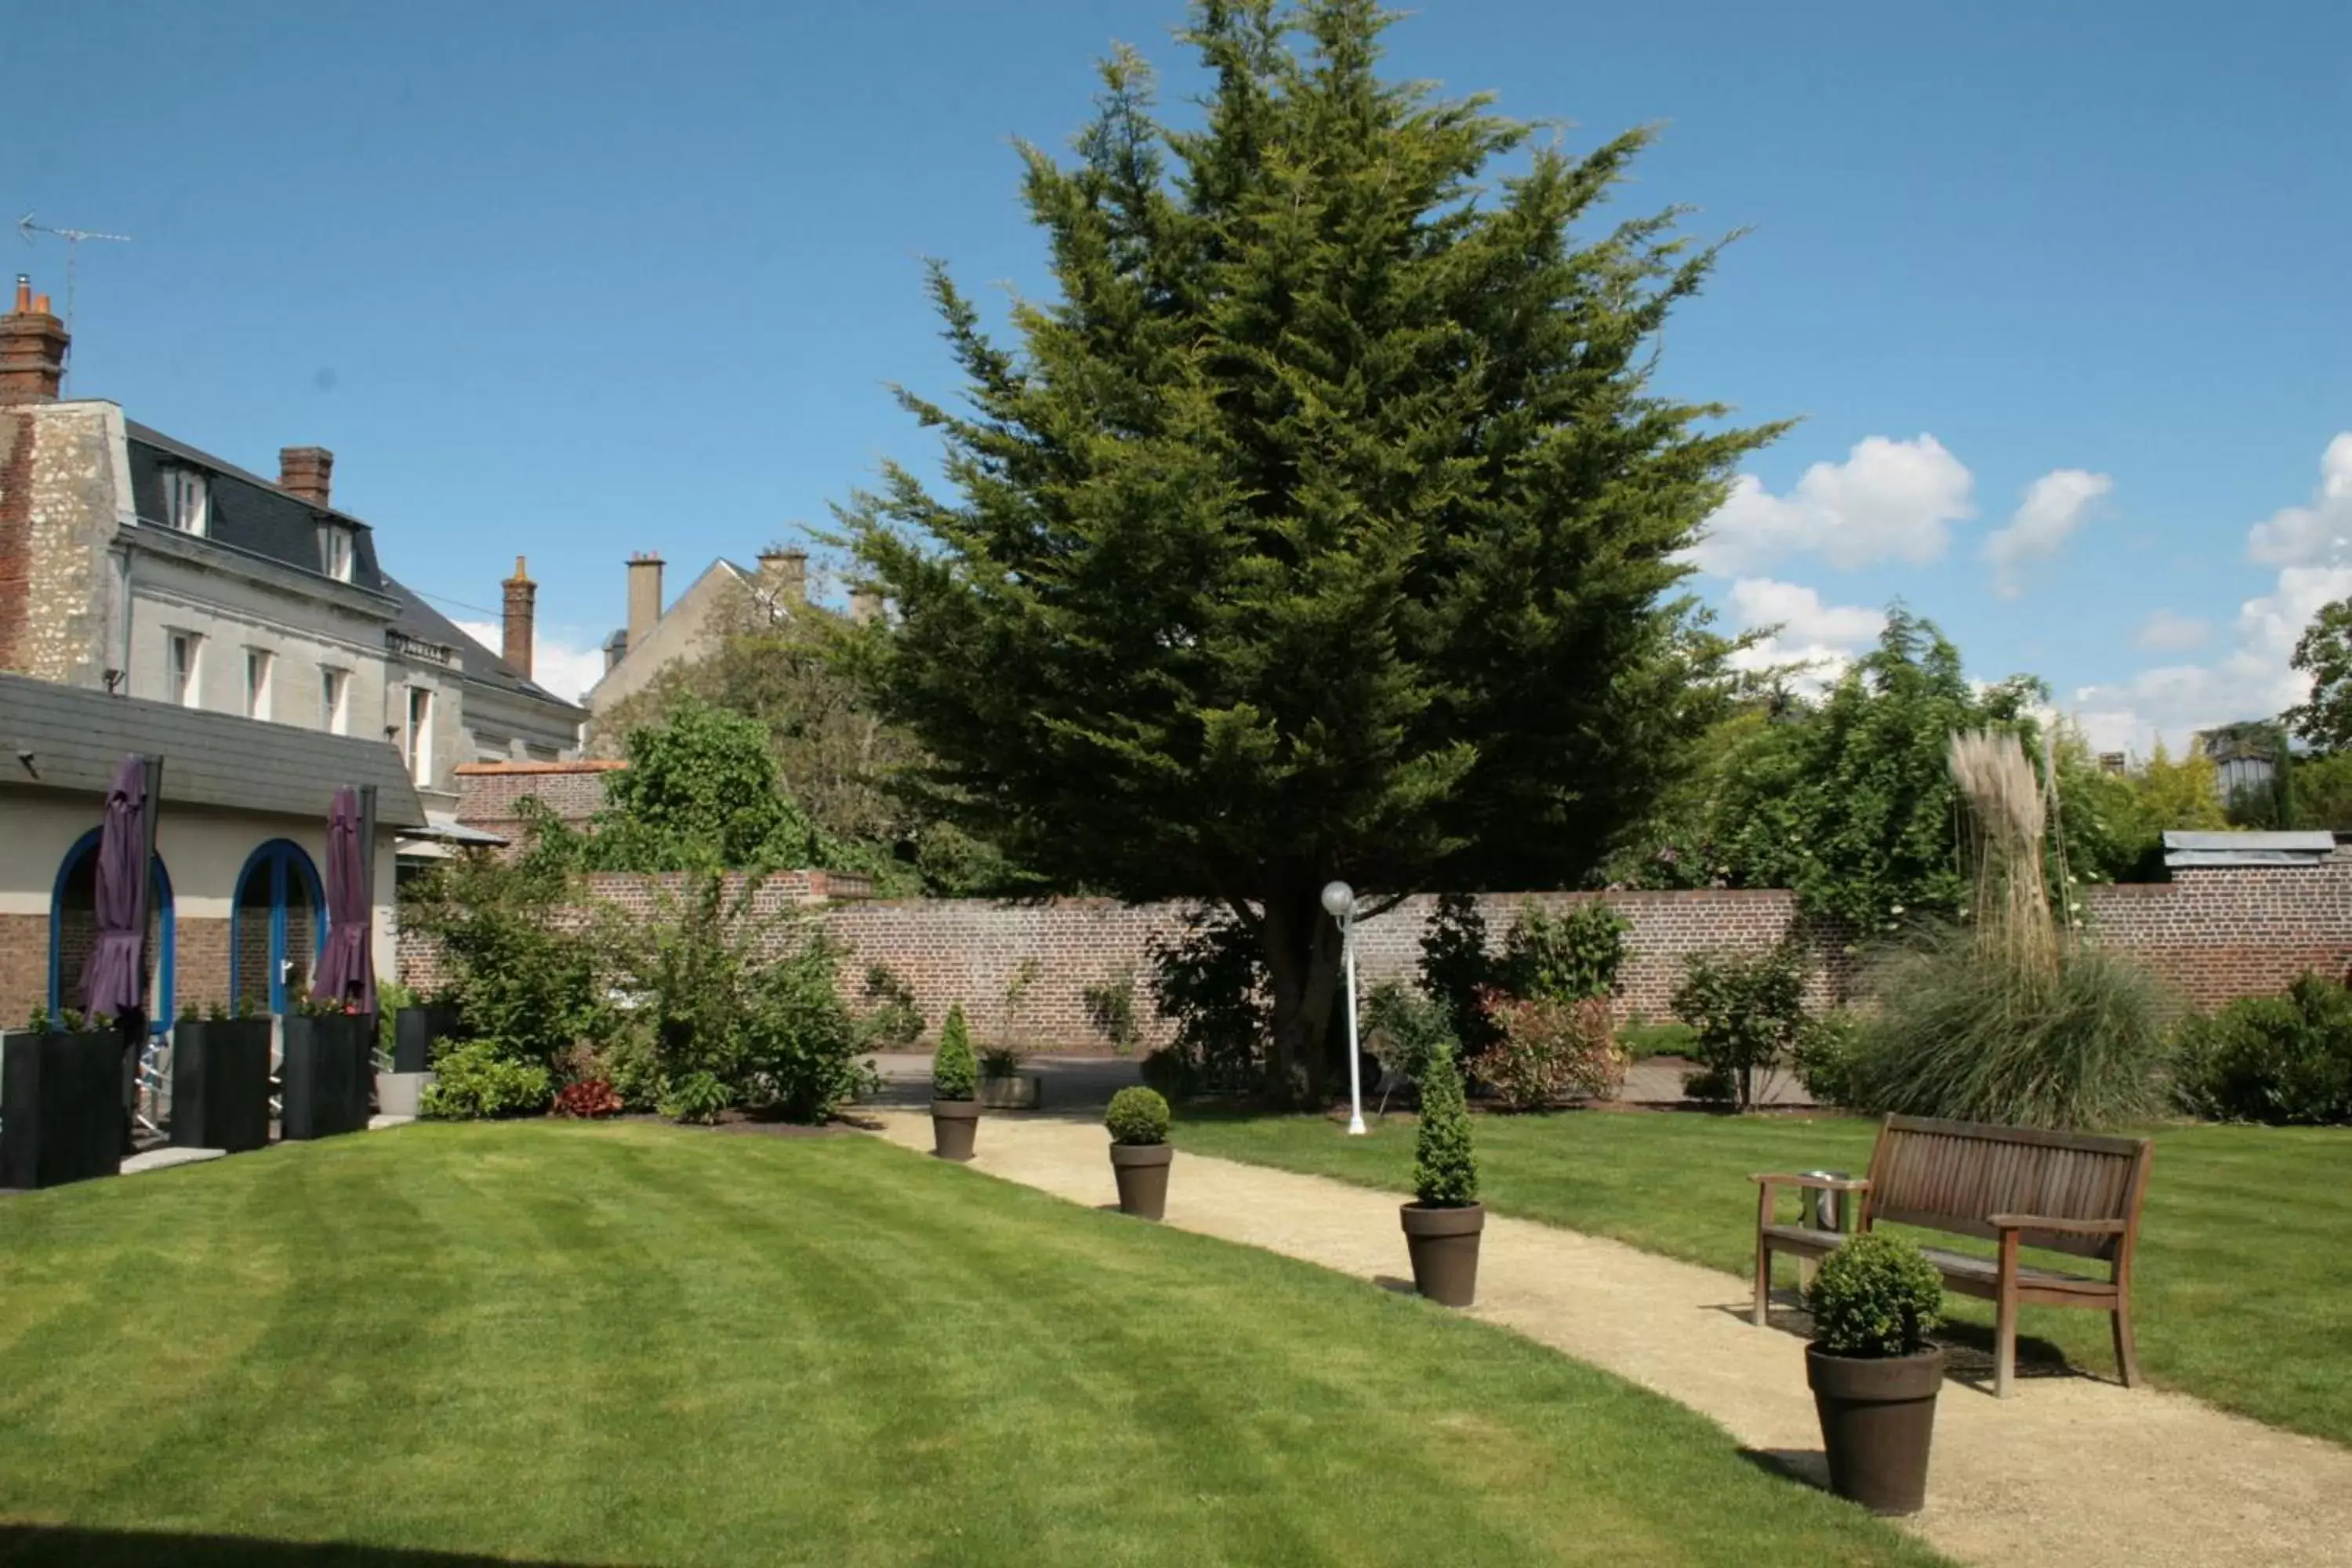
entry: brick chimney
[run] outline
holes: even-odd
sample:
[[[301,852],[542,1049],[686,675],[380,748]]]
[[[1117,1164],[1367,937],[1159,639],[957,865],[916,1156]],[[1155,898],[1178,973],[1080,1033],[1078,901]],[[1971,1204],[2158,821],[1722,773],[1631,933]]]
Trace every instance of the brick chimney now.
[[[852,585],[849,596],[849,610],[851,620],[856,625],[866,625],[881,617],[886,601],[879,587],[870,584],[856,584]]]
[[[291,447],[281,448],[279,488],[321,510],[331,507],[331,479],[334,458],[331,450],[317,447]]]
[[[532,678],[536,584],[527,576],[524,556],[518,554],[513,576],[503,582],[503,657],[507,664],[526,679]]]
[[[761,583],[788,610],[805,606],[807,587],[807,555],[805,551],[777,546],[761,552],[758,559]]]
[[[59,396],[69,338],[61,321],[51,312],[49,297],[33,295],[28,276],[16,275],[14,308],[0,319],[0,405],[54,403]]]
[[[638,552],[629,557],[627,577],[627,647],[632,650],[641,647],[661,617],[663,609],[662,580],[664,562],[656,552]]]

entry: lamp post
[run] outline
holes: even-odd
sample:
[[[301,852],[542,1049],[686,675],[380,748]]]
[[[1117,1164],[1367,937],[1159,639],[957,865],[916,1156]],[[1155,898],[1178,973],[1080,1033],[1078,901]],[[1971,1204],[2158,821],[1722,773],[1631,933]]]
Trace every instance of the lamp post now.
[[[1352,922],[1355,911],[1355,895],[1348,883],[1333,880],[1323,889],[1319,899],[1325,910],[1338,923],[1342,940],[1346,990],[1346,1009],[1348,1031],[1348,1060],[1352,1115],[1348,1131],[1350,1135],[1363,1135],[1367,1131],[1361,1113],[1360,1058],[1358,1036],[1355,960],[1352,939]]]

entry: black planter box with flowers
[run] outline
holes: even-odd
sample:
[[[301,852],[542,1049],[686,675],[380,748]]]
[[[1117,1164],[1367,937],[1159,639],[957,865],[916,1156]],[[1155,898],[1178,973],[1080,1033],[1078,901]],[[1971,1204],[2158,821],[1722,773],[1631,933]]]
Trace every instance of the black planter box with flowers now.
[[[119,1173],[124,1136],[124,1050],[121,1033],[110,1029],[89,1031],[11,1032],[0,1040],[0,1187],[21,1189],[46,1187]]]
[[[174,1146],[243,1152],[265,1147],[268,1140],[268,1090],[272,1020],[263,1016],[241,1018],[181,1019],[173,1030],[171,1141]]]
[[[374,1072],[375,1018],[368,1015],[331,1013],[317,1015],[289,1015],[283,1018],[280,1137],[287,1141],[305,1141],[364,1130],[368,1122]]]

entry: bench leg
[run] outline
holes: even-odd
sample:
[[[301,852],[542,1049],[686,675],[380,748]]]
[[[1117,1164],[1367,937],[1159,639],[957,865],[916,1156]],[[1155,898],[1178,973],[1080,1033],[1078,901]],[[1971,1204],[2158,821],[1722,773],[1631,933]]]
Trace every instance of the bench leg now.
[[[1758,1243],[1751,1321],[1754,1326],[1768,1326],[1768,1308],[1772,1255],[1769,1241],[1759,1236]]]
[[[1995,1360],[1995,1391],[1997,1398],[2007,1398],[2012,1387],[2018,1310],[2017,1287],[2019,1233],[2006,1230],[2000,1236],[1998,1280]]]
[[[2137,1359],[2136,1342],[2127,1302],[2120,1302],[2111,1318],[2119,1376],[2126,1388],[2138,1386],[2141,1380]]]

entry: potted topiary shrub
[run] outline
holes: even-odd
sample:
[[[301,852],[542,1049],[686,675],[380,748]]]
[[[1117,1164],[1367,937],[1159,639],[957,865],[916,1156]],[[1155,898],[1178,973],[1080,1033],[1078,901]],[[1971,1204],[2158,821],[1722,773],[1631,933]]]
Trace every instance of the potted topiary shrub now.
[[[931,1112],[937,1157],[961,1162],[972,1158],[977,1122],[982,1109],[978,1095],[978,1068],[961,1004],[951,1006],[943,1025],[933,1064]]]
[[[1416,1289],[1423,1296],[1448,1306],[1468,1306],[1474,1301],[1484,1209],[1477,1200],[1477,1174],[1470,1125],[1461,1076],[1451,1051],[1441,1045],[1432,1052],[1421,1086],[1421,1114],[1416,1150],[1415,1200],[1401,1208]]]
[[[1805,1300],[1815,1328],[1806,1356],[1833,1491],[1880,1514],[1909,1514],[1923,1505],[1937,1396],[1943,1378],[1944,1354],[1925,1339],[1938,1324],[1942,1298],[1941,1278],[1915,1244],[1899,1237],[1871,1232],[1853,1237],[1822,1262]]]
[[[1109,1104],[1105,1121],[1111,1138],[1110,1154],[1121,1212],[1156,1221],[1163,1217],[1167,1186],[1173,1149],[1166,1141],[1171,1115],[1167,1100],[1153,1089],[1131,1085],[1116,1092]]]

